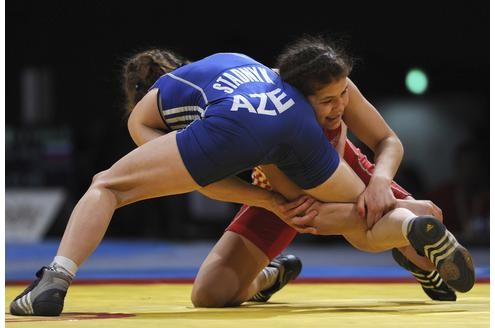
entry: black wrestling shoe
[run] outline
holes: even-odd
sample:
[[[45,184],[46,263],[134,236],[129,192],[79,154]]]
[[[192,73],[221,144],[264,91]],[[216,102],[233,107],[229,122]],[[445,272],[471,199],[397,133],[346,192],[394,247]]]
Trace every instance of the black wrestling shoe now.
[[[412,245],[420,255],[424,255],[434,263],[442,279],[453,289],[460,292],[466,292],[473,288],[475,281],[475,274],[473,261],[471,256],[467,250],[457,242],[455,238],[440,221],[430,216],[421,216],[413,219],[409,224],[407,236]]]
[[[69,275],[57,271],[52,267],[44,266],[36,273],[37,279],[10,303],[10,312],[12,315],[25,316],[58,316],[62,312],[64,304],[64,299],[72,279]]]
[[[277,279],[274,285],[259,292],[252,297],[249,301],[258,302],[267,302],[271,297],[275,293],[284,287],[288,282],[293,280],[297,278],[301,271],[302,267],[302,263],[298,257],[288,254],[290,255],[280,255],[273,259],[268,266],[269,267],[277,268],[279,271]]]
[[[456,301],[456,293],[445,283],[436,270],[429,272],[420,268],[406,258],[397,248],[392,248],[392,255],[395,261],[403,268],[412,273],[412,274],[420,284],[425,293],[433,300],[440,301]]]

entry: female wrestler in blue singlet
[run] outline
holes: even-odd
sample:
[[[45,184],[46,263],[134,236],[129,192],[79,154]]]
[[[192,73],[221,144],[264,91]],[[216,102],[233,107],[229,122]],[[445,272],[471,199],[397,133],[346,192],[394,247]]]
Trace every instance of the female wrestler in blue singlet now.
[[[189,173],[198,185],[203,186],[240,172],[256,165],[266,163],[276,164],[303,189],[313,188],[324,182],[337,168],[339,161],[338,154],[330,147],[324,147],[328,142],[317,122],[312,108],[304,97],[292,87],[281,81],[280,77],[269,68],[244,55],[229,53],[220,53],[184,66],[160,78],[152,87],[158,89],[160,110],[164,113],[180,112],[185,108],[190,108],[192,113],[199,107],[203,113],[203,119],[195,121],[177,134],[176,139],[181,157]],[[308,146],[316,143],[323,146],[319,148]]]

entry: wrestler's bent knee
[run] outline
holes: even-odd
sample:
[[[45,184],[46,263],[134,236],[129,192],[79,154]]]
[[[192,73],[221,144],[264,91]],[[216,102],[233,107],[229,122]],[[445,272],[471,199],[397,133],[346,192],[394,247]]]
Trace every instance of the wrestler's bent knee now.
[[[221,295],[224,293],[219,292],[218,288],[206,287],[200,287],[194,289],[191,295],[191,301],[194,307],[215,308],[220,308],[239,305],[240,304],[234,304],[230,299],[230,297],[226,297],[226,295]]]

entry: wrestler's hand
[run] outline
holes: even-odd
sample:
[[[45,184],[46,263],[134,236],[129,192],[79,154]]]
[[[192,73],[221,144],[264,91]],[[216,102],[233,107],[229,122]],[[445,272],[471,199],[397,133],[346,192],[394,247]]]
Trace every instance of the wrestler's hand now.
[[[290,219],[290,223],[287,223],[293,228],[300,233],[303,233],[317,235],[321,234],[318,229],[319,226],[318,221],[319,217],[318,206],[322,203],[316,202],[306,211],[302,214],[295,216]]]
[[[321,218],[318,214],[322,203],[308,196],[303,196],[295,201],[284,204],[280,206],[281,210],[289,219],[284,221],[290,226],[300,233],[307,233],[316,235],[320,233],[319,229],[321,225]]]
[[[367,225],[369,229],[385,214],[396,207],[396,199],[393,194],[390,187],[390,182],[388,179],[377,176],[372,176],[368,185],[363,193],[358,198],[357,204],[359,213],[363,218],[366,217]]]
[[[294,201],[289,201],[283,196],[279,193],[271,190],[271,197],[269,206],[264,206],[266,209],[274,213],[286,223],[290,220],[289,219],[298,213],[297,211],[300,209],[309,208],[311,200],[309,198],[311,197],[303,195]]]
[[[311,209],[312,205],[317,202],[311,197],[307,195],[303,195],[294,201],[282,203],[278,204],[278,210],[281,214],[275,213],[287,224],[299,232],[303,232],[299,230],[306,227],[294,224],[294,218],[303,217],[307,219],[310,217],[305,213]],[[304,233],[310,233],[315,229],[311,229]]]
[[[365,220],[357,215],[357,205],[353,203],[323,203],[315,200],[314,202],[305,212],[290,219],[290,225],[300,233],[308,233],[316,235],[345,235],[346,233],[358,231],[366,231],[367,229]]]

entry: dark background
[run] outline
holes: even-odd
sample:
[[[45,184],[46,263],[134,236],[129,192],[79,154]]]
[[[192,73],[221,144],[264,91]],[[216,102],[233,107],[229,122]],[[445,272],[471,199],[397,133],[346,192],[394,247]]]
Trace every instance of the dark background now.
[[[133,147],[123,117],[123,95],[120,87],[121,67],[124,59],[135,51],[154,46],[171,48],[192,60],[220,51],[243,52],[268,65],[273,65],[276,56],[285,44],[304,33],[329,35],[344,42],[348,51],[359,60],[351,76],[371,102],[389,98],[406,99],[411,96],[404,87],[404,75],[410,67],[420,66],[428,72],[430,81],[429,89],[422,99],[447,99],[457,96],[481,100],[481,104],[457,114],[456,121],[474,115],[481,118],[476,130],[475,143],[487,153],[489,148],[489,1],[483,1],[289,1],[285,2],[145,1],[36,1],[8,0],[6,8],[6,187],[62,186],[70,195],[48,235],[57,236],[61,233],[71,209],[90,183],[92,175],[108,167]],[[189,239],[218,237],[228,223],[236,205],[223,217],[205,220],[195,217],[188,208],[188,196],[181,195],[133,204],[117,211],[108,235],[118,237],[167,238]],[[51,86],[45,96],[44,114],[28,121],[23,114],[23,100],[28,96],[22,86],[23,73],[32,70],[48,77]],[[489,169],[487,160],[474,167],[488,179]],[[414,191],[425,197],[432,192],[431,188],[419,187]],[[402,167],[397,178],[407,186],[408,180]]]

